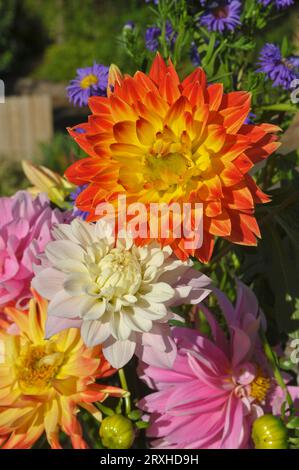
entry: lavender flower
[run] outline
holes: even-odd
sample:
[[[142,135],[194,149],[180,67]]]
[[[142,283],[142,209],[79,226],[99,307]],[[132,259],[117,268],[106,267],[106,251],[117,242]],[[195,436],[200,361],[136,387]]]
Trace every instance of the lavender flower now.
[[[88,100],[90,96],[105,96],[108,82],[108,76],[109,68],[101,64],[94,63],[94,65],[90,67],[82,68],[77,69],[77,75],[75,79],[71,80],[70,84],[67,88],[67,92],[69,99],[74,105],[82,106],[88,104]]]
[[[81,193],[88,185],[81,185],[83,186],[79,186],[70,194],[70,198],[71,200],[74,204],[73,212],[73,216],[78,217],[84,220],[88,217],[89,213],[78,209],[77,208],[75,204],[76,202],[76,200]]]
[[[238,0],[226,1],[222,1],[214,1],[207,7],[207,11],[202,16],[200,20],[201,24],[206,27],[210,31],[218,31],[222,33],[226,30],[234,31],[237,26],[241,24],[240,18],[241,10],[241,2]]]
[[[161,34],[161,30],[160,28],[156,26],[152,26],[152,27],[147,28],[145,35],[145,44],[147,49],[152,52],[156,52],[158,50],[159,44],[159,38]]]
[[[191,43],[190,54],[190,58],[192,63],[194,67],[198,67],[200,65],[201,61],[197,46],[196,45],[194,41]]]
[[[146,48],[150,51],[152,52],[156,52],[158,50],[159,46],[159,37],[160,37],[162,33],[161,29],[157,26],[153,26],[148,28],[147,28],[146,32],[145,37]],[[171,23],[168,19],[165,24],[165,34],[166,40],[169,45],[172,50],[173,48],[177,37],[177,33],[173,28]]]
[[[279,9],[285,8],[293,5],[294,4],[294,0],[258,0],[258,2],[264,6],[273,5],[275,4],[276,8]]]
[[[178,35],[177,33],[173,28],[171,22],[168,20],[166,20],[165,29],[165,33],[166,39],[171,48],[172,50],[173,48]]]
[[[280,48],[276,45],[271,43],[267,43],[262,49],[260,53],[257,72],[262,72],[266,74],[268,78],[272,81],[274,87],[280,86],[288,91],[291,87],[291,84],[293,80],[299,77],[298,57],[290,57],[286,58],[282,57]]]

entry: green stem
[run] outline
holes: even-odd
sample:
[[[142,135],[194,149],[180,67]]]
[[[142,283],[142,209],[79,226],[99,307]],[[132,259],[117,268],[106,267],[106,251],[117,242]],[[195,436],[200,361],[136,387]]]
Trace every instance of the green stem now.
[[[109,416],[113,416],[115,414],[113,410],[111,408],[107,407],[101,403],[100,402],[96,402],[95,404],[96,406],[104,415]]]
[[[294,408],[294,404],[292,398],[284,381],[277,363],[277,359],[269,343],[263,330],[261,329],[260,331],[260,335],[262,340],[264,351],[267,358],[272,367],[275,378],[278,384],[281,388],[281,389],[285,391],[286,396],[286,400],[291,410]]]
[[[130,393],[128,387],[127,382],[123,368],[122,368],[118,370],[119,377],[121,385],[121,386],[127,393],[124,397],[125,404],[125,408],[126,414],[127,416],[131,411],[131,406]]]

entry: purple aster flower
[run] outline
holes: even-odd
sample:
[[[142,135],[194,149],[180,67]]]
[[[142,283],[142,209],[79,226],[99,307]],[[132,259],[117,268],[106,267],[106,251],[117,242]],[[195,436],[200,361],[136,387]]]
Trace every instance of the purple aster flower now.
[[[299,74],[298,63],[298,58],[294,57],[286,58],[282,57],[281,51],[279,47],[275,44],[267,43],[262,49],[260,53],[257,72],[262,72],[266,74],[268,78],[272,81],[274,87],[280,86],[288,91],[291,87],[291,84],[294,79],[298,78]]]
[[[153,2],[156,6],[157,4],[158,6],[159,0],[145,0],[146,3],[151,3],[149,2],[153,1]]]
[[[237,26],[241,24],[240,20],[241,8],[241,3],[239,0],[225,1],[219,1],[221,0],[211,2],[208,7],[206,13],[203,14],[200,20],[201,24],[206,27],[210,31],[215,31],[224,32],[225,30],[234,31]]]
[[[194,67],[198,67],[200,65],[201,61],[197,46],[196,45],[194,41],[191,43],[190,54],[190,58],[192,63]]]
[[[288,59],[289,62],[297,69],[299,69],[299,56],[290,56]]]
[[[161,34],[161,30],[160,28],[156,26],[152,26],[152,27],[147,28],[145,35],[145,44],[147,49],[152,52],[156,52],[158,50],[159,44],[159,38]]]
[[[165,29],[165,33],[166,39],[171,48],[172,49],[173,49],[175,42],[177,38],[178,33],[175,31],[174,30],[170,21],[168,20],[166,20]]]
[[[280,9],[288,7],[293,5],[294,4],[294,0],[258,0],[260,4],[261,4],[266,7],[267,6],[271,4],[271,5],[275,5],[277,9]]]
[[[147,28],[146,32],[145,37],[146,48],[150,51],[155,53],[158,49],[159,45],[159,37],[161,36],[162,32],[160,28],[156,26],[152,26],[152,27]],[[166,20],[165,27],[165,35],[167,43],[170,45],[171,49],[173,49],[177,37],[177,33],[173,28],[171,22],[168,20]]]
[[[70,198],[71,200],[74,204],[73,212],[73,216],[78,217],[84,220],[88,217],[89,213],[78,209],[77,208],[75,204],[76,202],[76,200],[83,190],[84,190],[88,187],[87,183],[86,185],[79,186],[71,193],[70,194]]]
[[[90,96],[105,96],[108,82],[108,76],[109,68],[101,64],[94,63],[94,65],[90,67],[82,68],[77,69],[77,74],[76,78],[72,80],[67,88],[67,93],[70,101],[75,105],[83,106],[88,104],[88,100]]]

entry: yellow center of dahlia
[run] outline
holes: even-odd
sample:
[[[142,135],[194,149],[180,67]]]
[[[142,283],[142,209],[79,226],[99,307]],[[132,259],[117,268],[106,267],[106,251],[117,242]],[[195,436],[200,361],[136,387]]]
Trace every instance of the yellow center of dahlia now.
[[[58,372],[64,360],[64,356],[62,352],[58,352],[53,341],[45,341],[44,345],[26,345],[21,351],[17,365],[17,375],[19,386],[24,394],[41,394],[47,391]]]
[[[93,74],[88,74],[81,80],[80,85],[82,89],[86,89],[93,85],[97,84],[98,80],[98,78]]]
[[[127,294],[135,294],[139,287],[142,279],[141,269],[140,264],[134,254],[121,248],[113,248],[110,252],[99,261],[98,266],[100,272],[96,280],[96,283],[101,293],[107,298],[118,297]]]
[[[140,138],[144,143],[136,153],[134,161],[135,174],[132,176],[131,160],[125,160],[122,155],[114,154],[114,158],[120,161],[122,166],[119,171],[119,182],[125,187],[129,186],[132,192],[145,191],[145,195],[150,190],[155,192],[156,196],[151,192],[151,202],[163,201],[168,203],[168,198],[187,199],[191,192],[199,188],[203,180],[210,177],[212,150],[208,148],[196,134],[186,129],[186,124],[182,116],[170,124],[156,125],[154,136],[152,136],[152,142],[146,145],[148,136],[146,129],[140,130]]]
[[[262,402],[264,401],[270,388],[271,384],[271,380],[263,375],[260,371],[253,381],[250,385],[251,389],[250,391],[250,395],[257,400],[257,401]]]

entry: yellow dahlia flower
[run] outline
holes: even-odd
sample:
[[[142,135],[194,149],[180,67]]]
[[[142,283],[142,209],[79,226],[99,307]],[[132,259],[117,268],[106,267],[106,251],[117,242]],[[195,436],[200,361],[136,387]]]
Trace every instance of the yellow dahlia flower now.
[[[68,329],[57,334],[49,340],[45,340],[45,325],[47,309],[47,302],[33,291],[34,297],[30,300],[28,312],[8,307],[5,312],[12,323],[7,329],[0,329],[0,445],[2,449],[19,449],[30,448],[45,431],[48,442],[52,448],[61,448],[59,441],[59,430],[68,435],[74,448],[86,448],[87,445],[82,436],[82,431],[77,415],[80,406],[91,413],[96,419],[101,420],[101,414],[92,403],[98,401],[102,401],[109,395],[120,396],[125,392],[121,389],[96,383],[97,378],[111,376],[115,371],[103,357],[100,347],[86,348],[83,343],[78,329]]]

